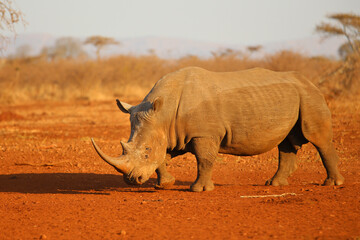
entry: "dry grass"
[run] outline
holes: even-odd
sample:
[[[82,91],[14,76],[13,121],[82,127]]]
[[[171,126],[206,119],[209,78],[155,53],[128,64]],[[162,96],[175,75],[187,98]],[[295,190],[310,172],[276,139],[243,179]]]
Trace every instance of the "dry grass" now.
[[[233,71],[257,67],[262,67],[279,71],[297,71],[303,74],[320,87],[323,92],[329,97],[335,97],[339,95],[351,95],[359,93],[360,71],[360,65],[358,60],[349,68],[341,68],[344,62],[323,58],[310,58],[294,52],[285,51],[257,60],[251,59],[245,56],[239,57],[234,55],[216,56],[210,59],[201,59],[191,56],[177,60],[166,60],[153,56],[136,57],[132,56],[119,56],[102,60],[70,60],[50,61],[40,58],[13,60],[3,60],[0,64],[0,103],[18,103],[43,100],[64,101],[80,99],[95,100],[111,100],[116,97],[141,99],[162,76],[168,73],[187,66],[197,66],[216,71]]]

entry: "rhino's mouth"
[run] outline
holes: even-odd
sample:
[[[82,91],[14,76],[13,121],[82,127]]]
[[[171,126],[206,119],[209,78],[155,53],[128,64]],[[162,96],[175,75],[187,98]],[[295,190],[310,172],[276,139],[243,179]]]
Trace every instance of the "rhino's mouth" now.
[[[124,174],[123,177],[125,182],[130,185],[140,185],[144,183],[149,179],[147,178],[146,178],[142,175],[133,174],[135,173],[132,171],[128,174]]]
[[[129,185],[140,185],[144,183],[146,181],[141,180],[143,179],[142,176],[136,177],[131,177],[128,175],[123,175],[124,181]]]

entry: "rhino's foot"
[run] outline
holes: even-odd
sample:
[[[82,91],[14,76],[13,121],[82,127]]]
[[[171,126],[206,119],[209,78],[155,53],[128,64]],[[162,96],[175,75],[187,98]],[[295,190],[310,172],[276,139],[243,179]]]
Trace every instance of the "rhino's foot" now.
[[[161,176],[159,180],[158,179],[158,183],[155,186],[156,189],[167,189],[171,187],[175,182],[175,178],[170,174],[165,175],[167,176]]]
[[[286,178],[277,178],[275,177],[266,181],[265,185],[278,186],[282,186],[289,185],[289,184]]]
[[[191,185],[190,190],[191,191],[195,192],[210,191],[214,190],[214,185],[212,181],[211,180],[204,182],[204,183],[200,181],[197,181]]]
[[[322,184],[325,186],[341,185],[344,183],[344,177],[340,175],[334,178],[329,178],[325,179],[324,183]]]

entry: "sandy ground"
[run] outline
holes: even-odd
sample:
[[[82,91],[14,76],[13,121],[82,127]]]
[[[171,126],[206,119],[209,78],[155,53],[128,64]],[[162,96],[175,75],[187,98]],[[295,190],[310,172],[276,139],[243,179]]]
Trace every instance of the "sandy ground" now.
[[[172,159],[167,169],[178,179],[174,186],[167,190],[154,190],[156,177],[155,173],[149,182],[139,187],[129,186],[123,182],[122,176],[100,159],[90,144],[90,137],[94,137],[103,150],[110,155],[117,155],[122,152],[119,140],[126,141],[129,135],[128,116],[119,111],[114,102],[37,103],[24,105],[0,106],[0,239],[249,239],[360,239],[360,122],[359,100],[330,102],[334,120],[334,143],[341,159],[340,168],[346,180],[345,185],[333,187],[320,186],[327,175],[313,146],[307,144],[298,154],[298,169],[289,179],[290,186],[280,187],[264,186],[265,181],[274,175],[277,167],[277,149],[258,156],[242,157],[220,155],[215,166],[213,179],[216,186],[213,192],[193,193],[187,190],[196,177],[196,164],[194,156],[188,154]]]

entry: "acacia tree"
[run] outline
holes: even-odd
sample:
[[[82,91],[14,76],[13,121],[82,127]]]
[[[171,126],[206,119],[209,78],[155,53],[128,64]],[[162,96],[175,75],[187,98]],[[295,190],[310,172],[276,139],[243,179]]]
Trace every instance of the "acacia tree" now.
[[[115,41],[113,38],[100,36],[90,36],[92,37],[88,37],[85,41],[84,44],[91,44],[96,47],[96,52],[97,60],[101,59],[100,58],[100,52],[105,46],[113,44],[119,44],[119,42]]]
[[[262,48],[262,46],[260,45],[256,45],[252,46],[248,46],[247,49],[250,54],[250,56],[257,52],[259,52]]]
[[[8,33],[16,34],[15,25],[19,23],[25,24],[24,18],[23,17],[23,13],[14,6],[14,1],[12,0],[3,0],[1,1],[0,2],[0,52],[4,50],[10,38],[9,39]]]
[[[328,16],[328,18],[335,21],[335,23],[322,23],[316,26],[316,32],[324,35],[324,37],[339,36],[345,36],[352,51],[360,56],[360,47],[359,43],[360,37],[360,15],[349,13],[351,14],[343,13],[339,13],[337,14],[333,14]]]
[[[344,61],[342,65],[323,78],[319,83],[321,85],[328,80],[330,76],[339,76],[338,80],[341,86],[345,87],[345,89],[350,90],[352,86],[360,83],[359,81],[355,81],[358,76],[359,79],[360,51],[360,15],[349,13],[338,13],[329,15],[328,18],[334,22],[332,23],[322,23],[316,26],[316,32],[320,33],[326,38],[334,36],[343,36],[347,39],[347,43],[341,46],[339,50],[340,54],[344,53],[347,55],[343,56]],[[342,92],[342,89],[334,89],[333,92],[338,91]]]

